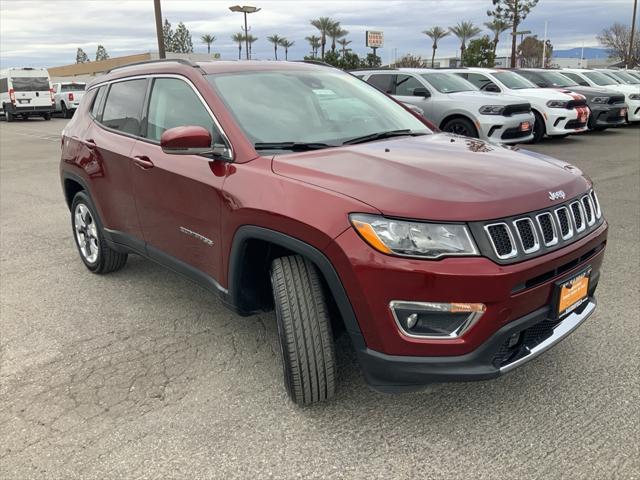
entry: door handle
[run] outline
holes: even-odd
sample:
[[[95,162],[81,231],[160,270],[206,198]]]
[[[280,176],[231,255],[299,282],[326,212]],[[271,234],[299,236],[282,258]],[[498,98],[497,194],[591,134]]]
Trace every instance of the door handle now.
[[[89,150],[93,150],[97,148],[97,146],[94,140],[90,139],[89,139],[82,142]]]
[[[152,161],[146,156],[135,156],[133,159],[134,163],[140,168],[144,170],[148,169],[153,168],[154,165]]]

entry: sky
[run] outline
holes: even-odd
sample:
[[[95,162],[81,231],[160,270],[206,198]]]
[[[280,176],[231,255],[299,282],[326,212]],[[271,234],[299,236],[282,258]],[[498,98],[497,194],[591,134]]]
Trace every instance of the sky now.
[[[76,48],[82,47],[92,59],[98,44],[103,44],[111,57],[157,50],[153,5],[153,0],[0,0],[0,63],[3,68],[11,66],[54,66],[75,63]],[[366,55],[365,30],[380,30],[384,32],[385,46],[377,51],[384,63],[408,53],[431,58],[431,40],[421,32],[436,25],[447,27],[463,20],[471,21],[480,26],[491,19],[485,14],[492,5],[491,0],[336,0],[315,1],[294,0],[247,0],[262,10],[249,16],[250,33],[259,38],[253,48],[254,59],[273,59],[273,46],[265,38],[276,33],[296,43],[289,51],[289,59],[301,58],[310,51],[304,37],[318,33],[309,23],[311,19],[326,15],[339,21],[349,33],[350,47],[360,55]],[[545,21],[548,21],[548,36],[556,49],[599,46],[595,35],[615,22],[630,24],[633,0],[540,0],[521,27],[543,38]],[[242,14],[229,12],[228,7],[235,4],[233,0],[162,0],[163,15],[175,26],[181,20],[192,33],[195,52],[206,53],[206,45],[199,40],[202,34],[213,34],[217,39],[211,48],[225,59],[237,59],[237,46],[230,37],[241,30]],[[454,56],[459,48],[458,40],[450,35],[440,43],[436,56]],[[504,33],[497,54],[506,54],[508,35]]]

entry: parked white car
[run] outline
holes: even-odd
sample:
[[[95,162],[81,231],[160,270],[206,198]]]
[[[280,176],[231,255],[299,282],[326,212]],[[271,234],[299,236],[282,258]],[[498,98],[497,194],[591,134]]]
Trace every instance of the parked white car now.
[[[579,94],[565,91],[538,88],[535,84],[512,71],[486,68],[464,68],[460,69],[449,70],[471,82],[482,91],[500,93],[519,96],[529,102],[535,116],[534,141],[538,142],[546,135],[560,137],[587,130],[589,111],[585,97]]]
[[[50,78],[47,69],[41,68],[22,67],[24,68],[9,68],[0,71],[0,111],[8,122],[13,121],[18,116],[25,119],[31,116],[40,116],[49,121],[53,110],[53,94],[51,88]]]
[[[601,71],[584,69],[562,69],[560,72],[580,84],[585,86],[604,87],[616,91],[625,95],[625,101],[628,107],[627,121],[634,122],[640,121],[640,85],[623,83]]]
[[[529,102],[519,97],[481,92],[472,84],[450,73],[432,69],[402,68],[393,70],[386,69],[359,71],[353,73],[406,105],[413,105],[424,111],[423,116],[444,131],[475,138],[508,144],[527,142],[533,138],[533,128],[534,120]]]
[[[58,82],[53,84],[53,89],[55,105],[55,112],[61,113],[66,118],[71,118],[74,112],[77,108],[84,93],[86,87],[86,83],[74,82]]]

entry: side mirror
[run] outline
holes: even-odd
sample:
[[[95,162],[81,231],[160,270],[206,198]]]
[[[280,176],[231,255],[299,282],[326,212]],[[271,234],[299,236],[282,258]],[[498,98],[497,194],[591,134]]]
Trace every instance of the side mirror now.
[[[424,87],[418,87],[413,90],[413,96],[415,96],[427,98],[431,96],[429,91]]]
[[[181,126],[172,128],[167,130],[161,135],[160,144],[163,151],[168,154],[187,155],[205,155],[225,160],[231,160],[229,150],[225,145],[212,145],[212,138],[210,132],[200,126]]]
[[[501,91],[499,87],[493,83],[487,83],[482,90],[486,91],[484,92],[489,92],[500,93]]]

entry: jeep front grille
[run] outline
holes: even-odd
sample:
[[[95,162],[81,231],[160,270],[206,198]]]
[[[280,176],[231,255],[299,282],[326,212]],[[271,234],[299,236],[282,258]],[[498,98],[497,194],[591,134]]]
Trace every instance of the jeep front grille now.
[[[587,194],[571,200],[553,208],[485,223],[479,222],[469,223],[475,235],[480,235],[481,230],[486,239],[478,242],[481,250],[490,257],[501,263],[511,263],[540,255],[568,244],[582,237],[592,231],[600,225],[602,216],[595,192],[591,191]]]

